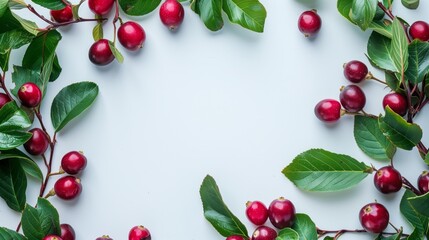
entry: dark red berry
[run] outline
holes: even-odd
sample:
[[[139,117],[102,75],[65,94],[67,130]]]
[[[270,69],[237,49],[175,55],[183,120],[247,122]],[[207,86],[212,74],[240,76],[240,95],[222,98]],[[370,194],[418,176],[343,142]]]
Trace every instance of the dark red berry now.
[[[409,31],[410,36],[414,39],[418,39],[422,41],[428,41],[429,39],[429,24],[423,21],[416,21],[410,26]]]
[[[382,104],[385,109],[387,105],[388,106],[396,113],[402,116],[403,116],[406,114],[408,106],[406,98],[402,95],[398,93],[395,92],[387,94],[383,99],[383,100]]]
[[[362,62],[357,60],[353,60],[343,65],[343,71],[345,78],[354,83],[359,83],[361,82],[367,77],[368,73],[368,69],[366,65]]]
[[[140,49],[143,45],[145,41],[146,37],[145,32],[141,25],[137,23],[132,21],[128,21],[120,26],[117,33],[119,42],[127,49],[133,51]]]
[[[320,101],[315,107],[314,111],[317,118],[322,121],[327,122],[334,122],[338,120],[340,118],[341,114],[341,105],[337,100],[331,99],[325,99],[321,101]]]
[[[75,232],[72,226],[68,224],[62,224],[60,225],[61,231],[61,238],[64,240],[75,240]]]
[[[72,7],[69,5],[66,6],[66,7],[60,10],[51,10],[50,12],[52,19],[56,22],[60,23],[69,22],[73,20],[73,16]]]
[[[46,236],[42,239],[45,240],[65,240],[60,237],[55,235],[49,235],[47,236]]]
[[[293,204],[290,200],[280,197],[280,198],[273,200],[270,205],[268,209],[269,213],[269,218],[274,227],[281,229],[288,227],[290,227],[294,224],[295,218],[295,208]]]
[[[380,233],[385,230],[388,225],[389,221],[389,214],[387,210],[382,204],[376,203],[371,203],[366,205],[360,210],[359,215],[359,219],[362,226],[366,231],[374,233]]]
[[[30,139],[24,144],[24,147],[27,152],[32,155],[40,155],[44,153],[47,149],[49,145],[49,140],[46,134],[42,129],[38,128],[34,128],[29,131],[32,135]]]
[[[23,105],[27,107],[31,108],[35,107],[39,105],[42,99],[42,93],[40,89],[36,84],[31,82],[26,82],[28,83],[25,83],[19,88],[18,93],[18,97]]]
[[[108,14],[111,10],[113,6],[114,2],[114,0],[88,0],[88,5],[91,11],[96,14],[100,15],[104,15]]]
[[[1,93],[0,94],[0,109],[7,103],[11,101],[11,100],[8,96],[7,94]]]
[[[390,193],[397,192],[401,189],[402,185],[402,177],[400,173],[396,169],[391,166],[386,166],[377,170],[374,176],[374,184],[379,191],[383,193]]]
[[[141,226],[136,226],[134,227],[130,230],[128,239],[131,240],[151,240],[151,236],[149,230],[146,228],[140,225]]]
[[[114,240],[107,235],[104,235],[101,237],[96,238],[96,240]]]
[[[109,45],[109,41],[105,39],[101,39],[93,43],[89,50],[89,58],[92,63],[96,65],[102,66],[106,65],[110,63],[114,60],[114,56],[111,50]]]
[[[227,237],[226,240],[247,240],[242,236],[237,235],[234,235]]]
[[[160,18],[163,24],[169,28],[171,30],[173,30],[179,27],[183,21],[185,12],[183,6],[176,0],[166,0],[161,6],[159,12]]]
[[[86,166],[87,164],[87,160],[85,156],[80,152],[76,151],[72,151],[67,153],[63,156],[61,163],[61,167],[66,173],[71,174],[77,174],[81,172]]]
[[[253,233],[251,239],[252,240],[275,240],[277,236],[277,232],[273,229],[267,226],[259,226]]]
[[[318,33],[321,27],[322,21],[316,10],[312,10],[306,11],[302,13],[299,17],[298,22],[298,27],[301,33],[302,33],[307,37],[313,36],[314,34]]]
[[[364,93],[360,87],[356,85],[349,85],[347,86],[342,88],[341,91],[340,96],[339,96],[341,104],[346,111],[354,113],[362,110],[366,103],[366,97]]]
[[[425,193],[429,192],[429,172],[427,171],[425,171],[419,176],[418,181],[418,187],[420,191],[423,194],[427,194]]]
[[[254,201],[252,202],[247,202],[246,205],[246,215],[250,222],[251,222],[256,225],[261,225],[265,223],[267,221],[268,217],[268,210],[267,208],[262,202],[258,201]]]
[[[54,190],[56,195],[60,198],[64,200],[70,200],[74,199],[80,194],[82,190],[82,186],[80,181],[81,180],[73,176],[66,176],[57,180],[54,186]]]

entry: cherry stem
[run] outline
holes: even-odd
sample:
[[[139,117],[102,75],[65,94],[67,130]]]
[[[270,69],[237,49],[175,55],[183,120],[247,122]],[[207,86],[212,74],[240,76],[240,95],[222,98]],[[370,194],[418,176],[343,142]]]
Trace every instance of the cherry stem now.
[[[119,13],[119,9],[118,0],[116,0],[114,1],[115,5],[115,15],[112,22],[113,24],[114,29],[113,36],[113,42],[115,46],[116,42],[116,34],[117,30],[116,23],[119,19],[121,24],[122,24],[122,20],[120,18]]]
[[[367,78],[367,79],[372,80],[374,80],[382,84],[387,85],[387,84],[386,82],[381,80],[382,79],[377,78],[370,72],[369,71]]]
[[[0,76],[0,86],[4,91],[5,93],[9,98],[10,99],[12,100],[13,99],[7,88],[5,84],[5,80],[6,72],[2,72],[4,73]]]
[[[367,231],[363,229],[356,229],[352,230],[348,229],[332,230],[324,230],[317,228],[318,239],[328,234],[335,234],[334,239],[336,239],[342,235],[346,233],[367,233]],[[389,232],[383,232],[380,234],[389,235],[394,235],[398,233],[398,232],[391,233]],[[406,234],[403,234],[401,235],[406,237],[410,235]],[[395,230],[397,230],[396,227]]]
[[[410,190],[417,195],[422,195],[422,193],[415,187],[404,177],[402,175],[402,179],[403,187]]]

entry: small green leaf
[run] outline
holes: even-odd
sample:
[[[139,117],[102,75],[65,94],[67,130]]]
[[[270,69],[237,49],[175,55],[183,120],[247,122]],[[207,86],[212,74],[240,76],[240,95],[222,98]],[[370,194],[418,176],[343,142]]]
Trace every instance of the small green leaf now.
[[[299,236],[299,240],[316,240],[318,239],[316,226],[315,224],[308,215],[300,213],[297,213],[295,217],[295,222],[292,228],[297,232]]]
[[[382,2],[384,6],[388,9],[391,9],[392,7],[392,3],[393,5],[394,0],[383,0],[380,2]]]
[[[89,82],[78,82],[70,85],[62,89],[56,96],[53,101],[51,108],[51,118],[53,126],[56,132],[59,132],[66,124],[86,110],[94,101],[97,96],[99,91],[98,87],[95,83]]]
[[[400,91],[401,83],[399,79],[397,78],[396,74],[390,71],[386,70],[385,73],[385,77],[387,86],[393,90],[393,91],[398,92]]]
[[[356,24],[350,17],[351,10],[353,5],[353,1],[351,0],[338,0],[337,3],[337,8],[341,15],[354,24]]]
[[[13,210],[20,212],[24,209],[26,201],[26,197],[27,179],[24,171],[19,163],[20,162],[9,160],[2,160],[0,163],[0,197],[4,199],[9,207]]]
[[[386,113],[384,117],[379,117],[379,124],[380,128],[388,139],[396,146],[406,150],[410,150],[419,143],[422,137],[422,129],[417,124],[413,124],[409,123],[399,115],[392,110],[391,110],[389,106],[386,106]]]
[[[408,59],[409,55],[408,50],[408,42],[406,34],[404,30],[403,26],[398,18],[393,19],[392,28],[392,41],[390,50],[390,54],[392,58],[395,68],[397,73],[401,74],[401,77],[404,74],[408,67]]]
[[[224,202],[218,187],[215,181],[211,176],[207,175],[204,179],[200,188],[200,195],[203,206],[204,214],[205,217],[222,236],[227,237],[233,235],[239,235],[248,238],[248,233],[243,223],[241,223],[239,219],[230,211]]]
[[[223,9],[226,14],[231,22],[238,24],[247,29],[257,32],[264,32],[264,26],[267,13],[263,5],[257,0],[223,0]]]
[[[60,10],[65,8],[66,6],[64,2],[66,1],[58,0],[31,0],[35,3],[43,7],[47,8],[51,10]]]
[[[349,156],[345,155],[337,154],[321,149],[310,149],[298,155],[288,166],[283,169],[282,173],[300,189],[308,191],[321,191],[325,192],[342,190],[350,188],[356,185],[366,177],[371,168]]]
[[[426,217],[429,217],[429,193],[426,193],[426,194],[419,196],[412,197],[408,198],[408,200],[411,206],[420,214]]]
[[[8,150],[5,150],[1,151],[0,156],[0,161],[9,159],[19,161],[21,165],[21,166],[26,174],[35,178],[42,182],[43,178],[43,176],[42,172],[37,164],[29,157],[18,149],[12,149]]]
[[[93,37],[94,41],[97,41],[103,38],[103,30],[102,23],[97,23],[93,29]]]
[[[378,0],[353,0],[353,2],[350,14],[350,19],[358,25],[362,30],[366,30],[370,25],[370,24],[373,20],[376,13],[377,8]]]
[[[373,32],[370,37],[368,41],[367,49],[368,57],[373,64],[378,67],[382,69],[389,70],[393,72],[397,70],[396,69],[393,63],[393,60],[390,54],[391,44],[391,39],[376,32]]]
[[[9,102],[3,106],[0,110],[0,150],[6,150],[18,147],[25,143],[32,135],[24,130],[31,126],[31,123],[26,113],[17,106],[15,102]]]
[[[392,38],[392,23],[391,21],[386,19],[382,19],[382,20],[373,21],[369,26],[369,28],[378,33],[390,39]]]
[[[27,8],[27,5],[24,0],[9,0],[9,8],[11,9],[18,10],[22,9]]]
[[[12,74],[12,81],[15,85],[15,86],[12,90],[11,88],[11,93],[16,97],[18,97],[18,92],[21,86],[25,83],[30,82],[35,83],[39,87],[42,92],[43,97],[46,90],[46,85],[43,84],[40,74],[40,71],[33,70],[18,66],[14,66],[13,68],[14,70]]]
[[[200,16],[201,19],[204,23],[206,27],[212,31],[217,31],[221,29],[223,27],[224,23],[222,17],[222,8],[223,0],[194,0],[191,4],[191,9]]]
[[[370,157],[376,160],[387,160],[392,159],[396,151],[396,147],[390,142],[380,129],[378,123],[378,119],[370,117],[362,116],[356,116],[354,126],[354,137],[357,144],[362,151]]]
[[[59,235],[61,230],[60,229],[59,216],[57,211],[52,205],[49,201],[43,198],[39,198],[37,202],[37,207],[35,208],[27,204],[23,212],[21,221],[22,223],[22,229],[25,235],[30,240],[39,240],[46,236],[50,234]]]
[[[145,15],[151,12],[157,8],[161,1],[162,0],[119,0],[119,4],[122,9],[127,15],[136,16],[140,16]]]
[[[278,234],[278,237],[274,240],[299,240],[299,234],[294,230],[290,228],[283,228],[285,229],[280,230]]]
[[[429,167],[429,153],[427,154],[426,155],[424,161]]]
[[[110,49],[112,52],[115,58],[119,63],[123,63],[124,59],[123,55],[120,52],[116,47],[113,42],[109,41],[109,45]]]
[[[401,0],[402,3],[404,7],[411,9],[417,9],[419,5],[420,0]]]
[[[33,22],[22,18],[18,15],[12,12],[11,11],[12,16],[18,21],[23,28],[24,29],[35,36],[39,33],[39,29],[37,25]]]
[[[424,239],[424,235],[427,230],[428,226],[428,218],[424,217],[413,208],[408,199],[416,196],[412,191],[406,190],[401,200],[400,205],[400,211],[402,214],[407,220],[414,228],[414,230],[412,234],[414,238],[413,238],[409,240],[420,239]]]
[[[0,227],[0,239],[5,240],[26,240],[28,239],[24,236],[20,234],[15,231],[2,227]]]
[[[408,48],[409,54],[409,64],[405,75],[408,81],[414,84],[417,84],[422,82],[425,75],[429,73],[429,42],[423,42],[416,40],[410,44]]]

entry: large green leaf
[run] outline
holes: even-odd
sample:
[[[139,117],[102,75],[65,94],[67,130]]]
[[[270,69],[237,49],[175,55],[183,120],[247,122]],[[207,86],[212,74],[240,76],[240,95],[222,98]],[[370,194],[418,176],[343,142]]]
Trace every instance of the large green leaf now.
[[[8,0],[0,0],[0,17],[3,16],[3,15],[8,8]]]
[[[420,214],[426,217],[429,217],[429,193],[426,193],[426,194],[419,196],[412,197],[408,198],[408,200],[411,206]]]
[[[204,214],[205,217],[222,236],[227,237],[233,235],[239,235],[247,238],[248,234],[246,227],[240,221],[228,208],[224,202],[218,187],[215,181],[211,176],[207,175],[204,179],[200,188],[200,195],[203,206]]]
[[[8,150],[5,150],[1,151],[0,156],[0,161],[9,159],[19,161],[21,165],[21,166],[27,175],[31,176],[41,181],[43,180],[43,176],[42,172],[37,164],[29,157],[18,149],[12,149]]]
[[[151,12],[157,8],[161,1],[162,0],[119,0],[119,4],[124,12],[129,15],[135,16],[139,16],[147,14]]]
[[[384,117],[379,117],[379,125],[384,134],[394,145],[398,147],[406,150],[410,150],[419,143],[422,137],[422,130],[419,125],[409,123],[399,115],[392,110],[391,110],[389,106],[386,106],[386,113]]]
[[[222,17],[222,8],[223,0],[194,0],[191,4],[191,9],[200,16],[201,19],[207,28],[213,31],[215,31],[219,30],[223,27],[224,23]]]
[[[374,65],[382,69],[389,70],[393,72],[397,70],[393,62],[393,60],[390,54],[391,44],[391,39],[376,32],[373,32],[370,37],[368,41],[367,48],[368,57]]]
[[[295,217],[295,222],[292,228],[297,232],[299,236],[299,240],[316,240],[318,239],[316,226],[315,224],[308,215],[300,213],[297,213]]]
[[[416,40],[410,44],[408,48],[409,56],[409,64],[405,75],[408,81],[414,84],[422,83],[424,77],[429,71],[429,43]]]
[[[94,101],[98,94],[99,89],[96,83],[90,82],[77,82],[79,83],[74,83],[62,89],[55,97],[52,104],[51,109],[51,118],[53,126],[56,132],[60,131],[68,123],[87,109]]]
[[[299,240],[299,234],[294,230],[290,228],[283,228],[285,229],[280,230],[278,234],[278,237],[274,240]]]
[[[299,188],[303,190],[312,191],[324,191],[322,192],[337,191],[347,189],[353,187],[365,178],[371,170],[371,168],[349,156],[330,152],[322,149],[310,149],[298,155],[288,166],[283,169],[282,173]]]
[[[0,53],[4,53],[9,50],[13,49],[17,49],[24,45],[29,43],[34,37],[35,36],[29,33],[30,32],[25,31],[22,29],[16,29],[2,33],[0,33]]]
[[[15,102],[9,102],[0,109],[0,150],[5,150],[15,148],[25,143],[32,135],[24,130],[32,125],[26,113],[17,106]]]
[[[428,228],[428,218],[423,216],[413,208],[408,199],[416,196],[412,191],[406,190],[401,200],[400,205],[400,211],[410,224],[414,227],[414,232],[411,234],[415,237],[409,240],[420,239],[424,239],[424,236]]]
[[[340,14],[354,24],[355,24],[351,18],[350,17],[352,7],[353,3],[353,1],[351,0],[338,0],[337,3],[337,8]]]
[[[18,161],[8,160],[0,161],[0,197],[4,199],[9,207],[14,210],[20,212],[24,209],[26,201],[26,197],[27,179],[24,171]]]
[[[390,53],[397,73],[403,76],[408,67],[408,59],[409,55],[408,50],[408,42],[406,34],[402,24],[398,18],[394,18],[392,25],[392,39]]]
[[[37,202],[37,207],[35,208],[27,204],[23,212],[21,221],[22,223],[22,229],[25,235],[30,240],[40,240],[45,236],[51,234],[59,235],[61,231],[60,228],[59,214],[49,201],[43,198],[39,198]]]
[[[378,0],[353,0],[352,6],[350,14],[350,19],[358,25],[362,30],[366,30],[370,25],[370,24],[373,20],[377,9]]]
[[[382,20],[373,21],[369,26],[369,28],[378,33],[390,39],[392,38],[392,23],[391,21],[386,19],[382,19]]]
[[[23,18],[16,14],[12,12],[12,16],[17,20],[22,27],[24,29],[35,36],[39,33],[39,29],[37,25],[33,22]]]
[[[9,69],[9,62],[11,50],[7,50],[6,52],[2,53],[0,53],[0,68],[1,68],[3,72],[7,72]]]
[[[5,240],[26,240],[28,239],[24,236],[20,234],[15,231],[2,227],[0,227],[0,239]]]
[[[396,151],[396,147],[390,142],[380,129],[377,119],[371,117],[363,116],[356,116],[354,124],[354,137],[357,144],[362,151],[370,157],[376,160],[387,160],[392,159]]]
[[[14,70],[12,74],[12,81],[15,85],[15,86],[12,90],[11,88],[11,93],[16,97],[18,97],[18,92],[20,88],[24,83],[31,82],[36,84],[41,89],[42,93],[43,96],[46,90],[46,86],[43,82],[40,75],[40,71],[29,69],[22,67],[18,66],[14,66],[13,69]]]
[[[59,0],[31,0],[35,3],[46,8],[53,10],[60,10],[66,8],[65,1]]]
[[[247,29],[257,32],[264,32],[264,26],[267,13],[263,5],[257,0],[223,0],[223,4],[222,6],[224,11],[227,15],[230,21],[234,23],[238,24]]]

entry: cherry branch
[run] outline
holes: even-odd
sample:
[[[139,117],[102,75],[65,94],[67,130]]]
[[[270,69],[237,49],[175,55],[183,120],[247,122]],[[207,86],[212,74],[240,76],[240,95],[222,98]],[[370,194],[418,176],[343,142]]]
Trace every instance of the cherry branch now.
[[[0,86],[4,91],[5,93],[9,98],[10,99],[12,100],[13,99],[5,84],[6,71],[5,73],[4,71],[2,75],[1,73],[0,80]]]

